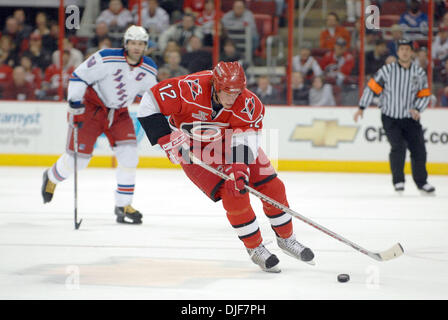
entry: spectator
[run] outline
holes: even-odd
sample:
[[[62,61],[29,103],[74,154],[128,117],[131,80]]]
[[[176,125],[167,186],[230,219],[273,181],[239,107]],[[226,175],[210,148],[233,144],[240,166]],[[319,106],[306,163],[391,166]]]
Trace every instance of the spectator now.
[[[38,67],[42,70],[45,70],[51,63],[51,55],[47,50],[43,48],[42,43],[42,36],[37,32],[33,32],[30,37],[29,49],[24,53],[31,56],[32,61],[34,65]]]
[[[426,37],[428,25],[428,18],[426,14],[420,11],[420,5],[421,5],[419,0],[411,0],[408,6],[408,11],[402,14],[399,21],[399,24],[406,28],[404,34],[405,38],[412,40],[425,39]]]
[[[437,72],[434,74],[435,78],[435,81],[442,83],[444,85],[448,85],[448,59],[446,60],[444,60],[442,64],[442,68]]]
[[[448,25],[448,11],[444,13],[442,17],[442,19],[440,23],[440,24],[447,25]]]
[[[376,73],[385,63],[386,59],[388,55],[387,43],[383,40],[377,40],[375,46],[374,50],[370,51],[365,54],[365,61],[367,62],[365,66],[365,71],[366,75],[370,76]]]
[[[169,14],[170,18],[170,22],[171,24],[176,23],[182,19],[183,11],[183,1],[173,0],[159,0],[159,5]]]
[[[171,78],[171,73],[169,69],[165,67],[161,67],[158,69],[157,80],[160,82],[167,79]]]
[[[218,22],[218,29],[217,27],[218,35],[218,40],[221,48],[224,46],[225,42],[229,39],[231,39],[228,34],[227,30],[223,29],[222,22]],[[211,33],[204,35],[203,42],[204,46],[213,47],[214,43],[214,36],[215,32],[214,27],[211,29]],[[204,31],[204,27],[201,27],[201,30]]]
[[[157,35],[161,34],[164,30],[168,29],[170,25],[170,18],[168,14],[164,9],[159,6],[158,0],[148,0],[144,3],[147,4],[142,8],[142,12],[141,16],[142,26],[147,29],[149,33],[153,35]],[[134,21],[136,24],[138,20],[138,16],[136,12]]]
[[[256,94],[263,104],[268,105],[272,105],[279,104],[278,94],[271,84],[270,81],[269,77],[265,75],[259,77],[257,83],[257,87],[255,90]]]
[[[13,69],[8,65],[0,61],[0,97],[1,97],[4,90],[7,85],[12,81],[12,77]]]
[[[338,85],[342,85],[347,76],[351,74],[353,67],[354,69],[355,61],[353,56],[351,53],[347,52],[345,39],[339,37],[336,42],[334,47],[334,51],[328,52],[323,58],[321,62],[321,66],[324,71],[326,76],[335,80]]]
[[[234,1],[232,10],[228,12],[222,17],[221,21],[224,28],[230,33],[229,30],[244,30],[248,27],[250,29],[252,41],[252,51],[254,51],[258,48],[259,42],[259,36],[254,16],[252,12],[248,9],[246,9],[245,2],[241,0]]]
[[[38,12],[36,15],[35,21],[36,23],[36,28],[33,33],[37,33],[41,35],[42,36],[46,35],[50,33],[50,28],[49,30],[47,16],[44,12]]]
[[[214,0],[207,0],[204,5],[204,9],[201,13],[196,20],[196,24],[201,27],[204,35],[203,43],[206,45],[213,46],[214,23],[215,15],[215,9]]]
[[[35,100],[34,88],[26,81],[26,72],[22,66],[18,66],[14,68],[12,76],[12,80],[5,88],[3,95],[3,99],[14,100]]]
[[[337,14],[332,12],[327,15],[326,24],[326,29],[321,32],[320,37],[320,48],[326,49],[333,50],[335,46],[336,40],[339,38],[343,38],[345,41],[347,49],[351,40],[351,36],[347,29],[339,25],[339,18]]]
[[[224,44],[223,46],[223,50],[220,57],[220,61],[227,62],[239,61],[241,63],[243,58],[239,52],[238,52],[236,47],[234,43],[231,39],[227,39]]]
[[[42,71],[37,67],[33,66],[31,57],[28,55],[24,54],[20,59],[20,66],[23,67],[25,74],[25,78],[28,83],[34,88],[35,92],[37,91],[41,88],[42,80]]]
[[[182,55],[181,64],[184,67],[190,72],[187,73],[193,73],[205,70],[211,70],[213,67],[212,55],[210,51],[204,50],[202,47],[202,43],[201,39],[193,35],[189,40],[186,53]]]
[[[315,76],[320,76],[323,72],[319,64],[313,56],[311,56],[311,50],[307,48],[302,48],[299,55],[294,56],[292,61],[293,65],[293,71],[301,72],[307,79],[311,79]]]
[[[293,104],[296,105],[309,105],[309,97],[310,89],[306,83],[305,84],[304,75],[300,72],[293,72],[291,76],[291,84],[292,90]],[[286,91],[284,95],[286,98]]]
[[[42,45],[47,51],[52,52],[53,52],[58,49],[59,29],[59,27],[58,22],[54,21],[50,21],[49,33],[42,35]]]
[[[444,88],[442,92],[441,99],[441,106],[444,107],[448,107],[448,86]]]
[[[110,32],[117,32],[121,33],[125,31],[128,26],[133,23],[133,18],[131,12],[125,8],[123,8],[122,0],[110,0],[109,3],[108,9],[102,11],[99,17],[97,18],[96,23],[102,22],[106,23],[108,27]]]
[[[94,49],[99,47],[99,43],[104,39],[108,37],[109,37],[109,28],[106,22],[97,22],[95,26],[95,32],[94,36],[89,39],[87,43],[87,48],[89,52],[93,51]]]
[[[419,66],[425,70],[427,70],[429,63],[428,57],[428,53],[426,47],[423,47],[419,49],[416,55],[415,60],[418,66]]]
[[[174,41],[168,41],[165,49],[163,52],[159,50],[155,51],[153,57],[154,61],[155,61],[157,66],[162,66],[166,63],[165,59],[166,53],[172,51],[181,52],[181,47],[180,49],[179,44]]]
[[[285,0],[275,0],[276,4],[276,10],[275,15],[279,17],[280,18],[282,18],[285,8],[286,10],[286,5]],[[264,0],[263,0],[261,1],[266,1]]]
[[[49,66],[45,71],[44,77],[44,81],[42,84],[42,88],[44,91],[47,99],[58,100],[59,98],[58,94],[60,74],[60,66],[58,62]],[[68,80],[70,76],[75,69],[73,66],[68,66],[70,59],[70,50],[64,50],[63,55],[63,65],[62,70],[63,78],[62,82],[63,84],[63,91],[66,95],[68,84]]]
[[[112,48],[112,41],[110,38],[106,37],[99,42],[98,47],[93,47],[87,50],[86,56],[85,55],[84,60],[87,60],[88,57],[87,57],[96,52],[99,50],[107,48]]]
[[[324,84],[322,77],[318,76],[313,79],[312,86],[310,90],[309,96],[310,106],[336,106],[331,84]]]
[[[176,51],[167,51],[165,55],[165,64],[163,67],[167,68],[170,72],[170,78],[188,74],[189,73],[187,69],[186,69],[180,65],[181,59],[180,53]]]
[[[178,23],[173,25],[163,32],[159,37],[158,41],[158,45],[161,51],[164,51],[169,40],[174,41],[178,43],[182,47],[186,46],[190,37],[194,35],[198,37],[202,40],[203,36],[201,28],[195,25],[195,20],[194,16],[189,14],[185,14],[182,19],[182,21]]]
[[[432,45],[432,55],[433,59],[444,60],[448,57],[448,25],[443,25],[442,23],[439,27],[439,31]]]
[[[10,36],[6,35],[3,35],[0,39],[0,64],[4,64],[9,66],[13,68],[16,63],[16,56],[14,52],[14,48],[15,48],[14,44]]]
[[[23,35],[20,31],[19,28],[19,24],[17,20],[13,17],[11,16],[6,19],[6,22],[5,27],[2,33],[3,36],[9,36],[14,46],[12,46],[11,51],[15,57],[18,55],[20,51],[22,42],[24,39]]]
[[[393,24],[391,28],[392,40],[389,41],[387,46],[388,48],[389,54],[394,56],[397,57],[397,46],[398,40],[403,39],[403,27],[397,24]]]
[[[196,18],[200,16],[200,15],[203,11],[205,6],[205,0],[184,0],[183,3],[183,9],[184,13],[193,14]]]
[[[367,29],[365,35],[366,33],[365,42],[365,52],[369,51],[374,50],[376,41],[382,39],[383,39],[383,37],[382,32],[374,29]]]
[[[84,61],[84,57],[81,51],[73,47],[73,45],[69,40],[68,38],[64,38],[63,43],[63,49],[66,50],[70,51],[70,59],[68,63],[68,67],[74,66],[72,67],[76,68],[79,65]],[[52,63],[54,64],[58,64],[59,62],[59,50],[56,50],[52,55]]]
[[[16,20],[18,23],[19,28],[18,28],[21,35],[23,39],[28,38],[32,31],[32,27],[30,25],[26,24],[26,18],[25,13],[23,9],[16,9],[13,14],[13,16]]]

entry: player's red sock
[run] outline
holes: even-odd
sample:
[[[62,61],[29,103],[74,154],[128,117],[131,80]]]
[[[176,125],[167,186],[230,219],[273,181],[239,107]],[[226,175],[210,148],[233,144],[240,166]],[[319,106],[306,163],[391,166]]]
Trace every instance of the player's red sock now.
[[[263,209],[266,215],[270,219],[271,226],[277,235],[282,238],[287,238],[291,236],[293,232],[292,218],[290,214],[286,213],[279,209],[273,206],[268,203],[263,201]],[[285,191],[285,187],[282,181],[278,178],[274,178],[274,179],[256,188],[260,192],[273,199],[288,207],[289,205],[287,200]]]
[[[237,233],[239,237],[247,248],[257,248],[262,242],[262,238],[255,214],[250,204],[249,194],[246,194],[236,197],[227,192],[223,188],[222,195],[221,195],[224,207],[227,212],[227,218]]]

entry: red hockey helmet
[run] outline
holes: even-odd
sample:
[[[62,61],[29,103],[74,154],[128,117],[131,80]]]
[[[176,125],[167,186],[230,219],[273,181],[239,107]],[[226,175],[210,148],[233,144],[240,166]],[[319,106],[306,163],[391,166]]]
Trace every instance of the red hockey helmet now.
[[[222,90],[229,93],[241,93],[246,87],[246,79],[244,71],[240,63],[238,62],[219,62],[213,70],[213,83],[216,90],[218,92]]]

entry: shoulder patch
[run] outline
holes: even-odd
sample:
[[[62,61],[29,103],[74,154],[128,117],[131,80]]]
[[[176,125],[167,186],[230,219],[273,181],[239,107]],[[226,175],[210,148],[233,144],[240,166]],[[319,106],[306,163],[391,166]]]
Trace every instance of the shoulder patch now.
[[[255,106],[255,100],[253,96],[251,97],[247,97],[245,98],[244,107],[241,111],[241,113],[246,114],[250,120],[253,120],[253,118],[255,111],[256,107]]]
[[[246,89],[241,95],[236,102],[239,106],[233,110],[234,115],[238,118],[246,122],[252,122],[256,121],[263,112],[264,107],[262,103],[256,95]]]

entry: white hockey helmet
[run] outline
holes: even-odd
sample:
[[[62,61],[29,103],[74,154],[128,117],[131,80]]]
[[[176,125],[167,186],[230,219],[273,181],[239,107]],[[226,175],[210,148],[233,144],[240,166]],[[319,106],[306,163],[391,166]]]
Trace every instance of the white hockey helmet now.
[[[148,43],[149,39],[149,35],[148,34],[144,28],[140,26],[133,25],[128,28],[124,34],[123,41],[123,45],[126,46],[127,41],[132,40],[143,41],[147,43]]]

